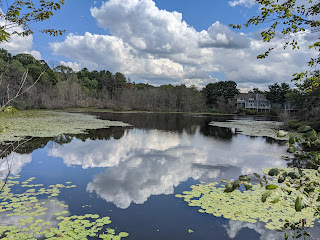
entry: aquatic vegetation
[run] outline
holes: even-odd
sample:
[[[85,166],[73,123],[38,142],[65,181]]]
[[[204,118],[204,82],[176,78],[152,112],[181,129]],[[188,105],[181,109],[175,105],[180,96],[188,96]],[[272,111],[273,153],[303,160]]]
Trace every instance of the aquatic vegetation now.
[[[213,126],[229,128],[236,128],[241,134],[251,136],[264,136],[269,137],[280,140],[288,140],[288,137],[284,136],[277,136],[279,129],[283,126],[282,122],[269,121],[265,121],[243,120],[229,120],[231,121],[223,122],[210,122],[209,125]]]
[[[45,237],[47,239],[87,239],[87,237],[95,237],[103,239],[120,239],[130,234],[123,232],[116,234],[116,230],[104,227],[112,222],[109,217],[101,217],[97,214],[74,215],[70,215],[67,204],[52,198],[58,196],[62,189],[69,187],[62,184],[51,185],[47,188],[40,188],[43,184],[30,184],[35,178],[30,178],[23,182],[19,182],[20,176],[11,176],[10,179],[0,195],[0,215],[5,214],[7,219],[13,218],[11,222],[16,222],[16,224],[6,224],[0,226],[0,235],[1,239],[33,239]],[[49,221],[45,218],[52,209],[48,209],[50,204],[56,205],[53,209],[52,217],[54,221]],[[14,193],[10,189],[18,185],[27,189],[23,192]],[[66,183],[70,185],[71,181]],[[67,210],[60,211],[64,208]]]
[[[0,126],[2,130],[0,137],[0,142],[7,141],[15,141],[20,140],[26,137],[55,137],[62,134],[83,134],[86,130],[91,129],[107,128],[115,126],[125,127],[126,126],[131,126],[123,122],[102,120],[92,115],[77,113],[72,113],[56,111],[41,111],[20,111],[14,114],[8,114],[0,113]]]
[[[176,197],[184,199],[188,204],[190,206],[200,207],[199,212],[211,214],[217,217],[225,217],[223,218],[253,223],[258,221],[266,223],[266,228],[271,229],[280,229],[285,225],[286,221],[293,222],[298,222],[302,219],[306,219],[305,227],[310,227],[314,226],[314,221],[320,218],[319,216],[315,216],[316,208],[301,208],[299,212],[295,211],[295,207],[298,191],[294,191],[294,188],[287,187],[287,189],[293,192],[281,201],[275,201],[278,197],[279,192],[275,192],[271,195],[271,190],[267,190],[258,184],[253,185],[251,190],[242,191],[241,189],[235,189],[233,192],[225,193],[225,185],[220,186],[218,183],[212,183],[208,184],[199,184],[191,186],[192,190],[183,192],[183,194],[177,194]],[[316,170],[307,169],[302,170],[305,175],[313,181],[319,181],[320,178]],[[312,196],[314,206],[320,206],[320,203],[316,201],[319,196],[319,192],[314,192]],[[261,201],[263,196],[266,191],[270,192],[270,196],[266,198],[264,203]],[[262,171],[266,174],[270,172],[271,168],[267,168]],[[280,171],[294,171],[291,169],[281,168]],[[275,184],[270,179],[269,184]],[[305,202],[307,199],[303,199]]]

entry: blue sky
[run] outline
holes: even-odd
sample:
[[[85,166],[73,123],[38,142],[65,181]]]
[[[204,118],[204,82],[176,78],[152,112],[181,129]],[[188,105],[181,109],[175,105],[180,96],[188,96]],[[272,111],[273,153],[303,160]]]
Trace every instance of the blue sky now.
[[[281,47],[276,49],[273,54],[265,60],[257,60],[256,56],[282,41],[281,37],[277,38],[271,43],[263,43],[259,35],[259,31],[266,26],[253,27],[236,30],[230,28],[229,23],[243,23],[251,17],[259,13],[259,6],[255,5],[253,0],[151,0],[111,0],[107,1],[95,0],[66,0],[66,4],[48,21],[41,23],[41,27],[63,29],[67,31],[62,37],[53,37],[38,33],[24,39],[13,37],[9,43],[0,45],[15,54],[21,52],[27,52],[54,65],[63,64],[78,70],[85,67],[91,70],[100,70],[105,69],[114,72],[120,71],[136,82],[146,82],[157,85],[162,84],[178,84],[195,85],[200,88],[211,82],[230,80],[236,81],[242,91],[246,91],[255,87],[265,88],[275,82],[289,82],[293,73],[305,69],[305,63],[310,56],[307,49],[309,41],[301,35],[302,51],[284,51]],[[33,27],[38,28],[38,24]]]

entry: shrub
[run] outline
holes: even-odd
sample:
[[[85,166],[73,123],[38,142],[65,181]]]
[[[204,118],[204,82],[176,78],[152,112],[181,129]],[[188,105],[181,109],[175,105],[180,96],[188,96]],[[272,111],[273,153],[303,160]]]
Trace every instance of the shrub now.
[[[288,127],[291,129],[297,129],[301,126],[304,125],[298,120],[292,120],[288,121]]]
[[[217,109],[213,108],[211,109],[210,109],[206,112],[211,113],[219,113],[221,112]]]
[[[119,106],[115,106],[111,109],[114,111],[123,111],[124,110],[123,107]]]
[[[250,115],[256,115],[259,113],[257,111],[248,109],[244,109],[245,114]]]
[[[19,110],[23,110],[30,109],[30,106],[24,101],[19,101],[16,100],[12,101],[12,107],[13,107]]]
[[[279,109],[276,107],[271,107],[270,114],[272,116],[278,116],[279,114]]]

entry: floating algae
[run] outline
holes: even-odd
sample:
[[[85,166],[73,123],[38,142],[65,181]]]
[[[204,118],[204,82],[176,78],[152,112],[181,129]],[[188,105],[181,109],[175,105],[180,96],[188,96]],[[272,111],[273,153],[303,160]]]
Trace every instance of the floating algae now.
[[[8,114],[0,113],[0,126],[3,130],[0,135],[0,142],[7,141],[15,141],[20,140],[26,137],[55,137],[62,134],[80,134],[85,133],[86,130],[91,129],[107,128],[117,126],[123,127],[131,125],[122,122],[105,120],[98,119],[95,116],[77,113],[60,112],[50,111],[23,111],[13,114]]]
[[[236,128],[241,134],[251,136],[262,136],[269,137],[280,140],[287,140],[290,138],[286,137],[278,137],[277,134],[279,129],[283,126],[282,122],[269,121],[265,121],[243,120],[229,120],[231,121],[223,122],[210,122],[209,125],[219,127],[232,128]]]
[[[27,190],[22,193],[12,193],[10,188],[16,185],[20,185],[19,177],[11,177],[0,194],[0,216],[6,219],[0,227],[0,239],[35,239],[39,238],[52,239],[86,239],[89,237],[95,237],[103,239],[120,239],[129,235],[127,232],[121,232],[117,234],[115,230],[110,228],[104,233],[103,230],[111,221],[109,217],[101,217],[97,214],[74,215],[70,216],[67,205],[62,202],[55,199],[48,200],[49,197],[58,196],[61,188],[67,188],[61,184],[51,185],[47,188],[31,188],[37,184],[30,184],[35,178],[31,178],[25,181],[24,186]],[[48,198],[44,198],[46,195]]]
[[[313,227],[315,220],[319,219],[319,216],[315,216],[316,209],[311,207],[303,208],[301,212],[296,212],[294,207],[295,199],[297,196],[295,192],[280,201],[276,203],[272,203],[272,202],[276,196],[269,197],[265,203],[261,203],[261,196],[266,191],[265,188],[258,185],[253,186],[252,190],[243,191],[237,190],[230,193],[225,193],[224,190],[225,190],[224,186],[217,186],[219,183],[212,183],[208,184],[199,184],[191,186],[192,190],[190,191],[185,191],[181,194],[176,195],[177,198],[183,198],[188,204],[190,206],[200,207],[199,212],[211,214],[217,217],[223,217],[227,219],[242,221],[251,223],[255,223],[258,221],[266,223],[265,227],[272,230],[279,229],[284,226],[286,219],[290,222],[298,222],[302,219],[307,219],[305,227]],[[311,179],[320,180],[315,170],[306,169],[302,171]],[[316,192],[314,198],[319,197],[319,192]],[[270,168],[262,170],[267,173],[270,169]],[[292,169],[283,169],[280,170],[288,170],[292,171]]]

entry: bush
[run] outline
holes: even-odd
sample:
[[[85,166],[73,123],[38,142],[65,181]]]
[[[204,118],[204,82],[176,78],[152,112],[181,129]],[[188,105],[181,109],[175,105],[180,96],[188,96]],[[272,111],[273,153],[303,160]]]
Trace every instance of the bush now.
[[[320,121],[312,121],[314,122],[310,122],[310,125],[315,131],[319,132],[320,130]]]
[[[246,109],[244,109],[245,114],[250,115],[258,115],[258,112],[254,110]]]
[[[222,113],[217,109],[213,108],[206,111],[209,113]]]
[[[25,101],[21,101],[13,100],[12,103],[12,107],[15,108],[19,110],[23,110],[30,109],[30,107]]]
[[[276,107],[271,107],[270,114],[272,116],[278,116],[279,114],[280,113],[278,108]]]
[[[246,109],[242,107],[239,107],[237,110],[237,114],[253,115],[258,115],[259,113],[257,111],[249,109]]]
[[[291,129],[297,129],[301,126],[304,125],[298,120],[292,120],[288,121],[288,127]]]
[[[236,113],[239,114],[245,114],[244,110],[246,110],[242,107],[241,107],[237,108],[237,109]]]
[[[124,110],[123,107],[119,106],[115,106],[111,109],[114,111],[123,111]]]
[[[6,113],[16,113],[18,110],[15,108],[11,106],[7,106],[9,107],[4,107],[3,112]]]

